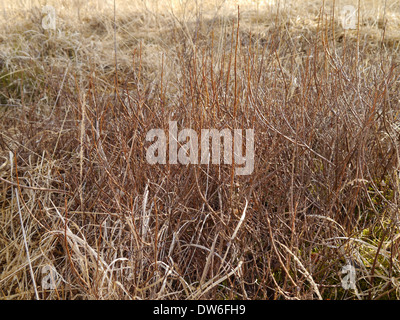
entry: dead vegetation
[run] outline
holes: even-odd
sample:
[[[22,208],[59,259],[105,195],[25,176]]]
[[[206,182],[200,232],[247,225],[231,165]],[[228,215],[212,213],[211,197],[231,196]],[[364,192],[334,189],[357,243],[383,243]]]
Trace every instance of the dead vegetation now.
[[[379,15],[365,4],[358,30],[343,30],[337,15],[338,1],[334,9],[321,1],[310,1],[307,5],[288,5],[285,1],[257,7],[226,7],[225,1],[207,2],[201,8],[191,1],[163,6],[156,1],[133,3],[119,8],[116,21],[117,69],[115,73],[113,12],[106,6],[95,12],[83,8],[79,12],[67,7],[57,9],[57,31],[42,29],[40,5],[25,11],[9,11],[0,38],[0,297],[6,299],[398,299],[400,286],[399,235],[399,130],[400,83],[399,72],[399,2],[387,0],[387,8],[379,3]],[[146,132],[155,128],[167,129],[170,120],[178,121],[180,128],[191,128],[199,132],[203,128],[255,128],[255,170],[250,176],[235,176],[230,165],[149,165],[146,160]],[[356,289],[342,289],[342,268],[349,264],[356,267]],[[43,280],[49,267],[56,271],[58,282],[54,289],[45,289]]]

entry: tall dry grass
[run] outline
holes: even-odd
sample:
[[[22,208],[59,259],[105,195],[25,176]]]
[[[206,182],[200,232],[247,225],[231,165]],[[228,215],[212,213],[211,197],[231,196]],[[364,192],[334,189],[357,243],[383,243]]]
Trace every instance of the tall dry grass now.
[[[25,12],[4,6],[5,21],[0,36],[0,205],[0,292],[3,299],[395,299],[399,296],[399,101],[399,3],[388,0],[385,8],[375,2],[363,2],[357,30],[343,30],[338,17],[341,3],[273,1],[238,7],[225,1],[205,2],[203,7],[194,1],[172,2],[136,1],[124,6],[117,2],[116,28],[111,7],[99,8],[101,14],[78,2],[73,6],[64,1],[52,3],[57,7],[57,31],[45,30],[41,27],[41,2],[35,3]],[[178,121],[179,128],[255,129],[255,170],[250,176],[235,176],[230,165],[149,165],[146,160],[146,133],[153,128],[167,129],[170,120]],[[342,268],[350,264],[356,268],[356,289],[342,289]],[[59,282],[53,290],[43,287],[44,267],[55,268]]]

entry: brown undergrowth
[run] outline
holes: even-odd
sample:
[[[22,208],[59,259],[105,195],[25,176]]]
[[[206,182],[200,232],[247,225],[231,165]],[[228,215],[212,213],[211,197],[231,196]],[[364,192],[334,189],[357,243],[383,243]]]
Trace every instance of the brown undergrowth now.
[[[399,292],[399,107],[400,103],[398,41],[375,26],[378,36],[372,40],[362,30],[344,31],[328,9],[320,7],[311,24],[302,28],[288,16],[271,15],[266,21],[242,11],[230,16],[198,17],[191,22],[172,15],[145,16],[137,14],[117,19],[117,73],[113,56],[113,16],[87,19],[80,32],[63,20],[58,36],[34,25],[25,33],[8,34],[1,59],[0,164],[0,294],[3,299],[281,299],[397,299]],[[250,176],[235,176],[232,165],[150,165],[146,159],[146,133],[155,127],[168,131],[169,121],[177,121],[179,129],[255,129],[255,168]],[[342,268],[350,264],[355,267],[357,279],[355,290],[342,289]],[[56,270],[57,286],[50,291],[43,286],[46,266]],[[162,36],[150,28],[162,24]],[[129,31],[132,26],[138,29],[134,37]]]

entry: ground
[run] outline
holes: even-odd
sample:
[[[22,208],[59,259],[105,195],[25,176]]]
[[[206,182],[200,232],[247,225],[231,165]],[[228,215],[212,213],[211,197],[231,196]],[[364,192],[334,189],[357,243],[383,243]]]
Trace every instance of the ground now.
[[[398,299],[400,270],[399,179],[400,107],[400,2],[392,1],[225,1],[221,0],[121,1],[46,1],[3,1],[0,16],[0,295],[1,299]],[[174,120],[180,133],[185,127],[200,135],[203,129],[253,131],[255,141],[243,138],[242,152],[253,146],[254,169],[241,176],[234,171],[240,166],[232,153],[231,163],[172,163],[169,152],[164,163],[149,163],[149,132],[155,129],[167,133]],[[189,139],[184,136],[178,145],[184,159],[183,147]],[[345,6],[356,14],[343,20]]]

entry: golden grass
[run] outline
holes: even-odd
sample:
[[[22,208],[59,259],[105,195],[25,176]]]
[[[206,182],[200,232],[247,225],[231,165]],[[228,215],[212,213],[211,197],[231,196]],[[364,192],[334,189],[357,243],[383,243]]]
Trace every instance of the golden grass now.
[[[116,1],[116,30],[112,1],[2,1],[0,16],[0,99],[0,296],[4,299],[356,299],[398,299],[400,267],[399,254],[399,129],[399,80],[400,1],[361,1],[358,30],[343,30],[339,16],[343,4],[358,5],[358,1],[274,1]],[[203,128],[255,128],[256,165],[252,176],[235,177],[229,165],[150,165],[145,161],[146,133],[153,128],[167,128],[171,119],[199,131]],[[49,3],[57,10],[57,30],[43,30],[41,7]],[[341,287],[342,268],[349,263],[356,267],[357,288],[348,291]],[[55,270],[60,281],[54,289],[45,288],[43,281],[49,266]]]

